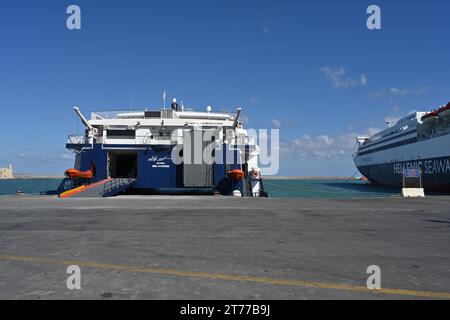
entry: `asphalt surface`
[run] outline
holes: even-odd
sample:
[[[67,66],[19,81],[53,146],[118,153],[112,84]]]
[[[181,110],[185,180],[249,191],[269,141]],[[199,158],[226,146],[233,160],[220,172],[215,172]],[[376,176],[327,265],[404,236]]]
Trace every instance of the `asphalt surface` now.
[[[222,197],[125,197],[102,199],[60,199],[52,197],[32,197],[0,196],[0,299],[365,299],[450,299],[450,198],[402,199],[398,198],[342,200],[306,199],[243,199]],[[366,289],[367,267],[375,264],[381,268],[381,290]],[[81,272],[81,290],[69,290],[65,282],[69,276],[66,271],[68,265],[79,265]]]

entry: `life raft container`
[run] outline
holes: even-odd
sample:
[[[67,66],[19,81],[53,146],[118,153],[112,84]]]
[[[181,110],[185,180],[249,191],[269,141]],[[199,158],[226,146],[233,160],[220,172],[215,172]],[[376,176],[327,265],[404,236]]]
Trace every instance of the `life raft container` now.
[[[232,170],[227,172],[228,176],[232,178],[232,180],[236,181],[240,181],[240,180],[244,179],[245,175],[244,171],[240,170]]]
[[[95,173],[95,166],[92,164],[89,171],[82,171],[75,169],[69,169],[65,171],[65,176],[72,180],[77,179],[91,179],[94,177]]]

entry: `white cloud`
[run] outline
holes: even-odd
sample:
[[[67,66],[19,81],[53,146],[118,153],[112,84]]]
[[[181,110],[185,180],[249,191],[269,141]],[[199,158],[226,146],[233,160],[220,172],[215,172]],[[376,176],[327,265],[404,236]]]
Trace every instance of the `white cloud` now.
[[[392,88],[391,87],[390,92],[392,95],[405,96],[416,95],[420,95],[426,92],[426,88],[414,89],[396,88]]]
[[[334,139],[329,137],[330,136],[324,135],[319,135],[317,138],[318,141],[324,144],[329,146],[333,144],[334,143]]]
[[[277,119],[272,119],[272,121],[271,121],[273,126],[276,128],[281,128],[282,124],[282,121],[281,121]]]
[[[368,85],[368,78],[366,74],[362,74],[361,77],[361,85],[366,86]]]
[[[271,25],[272,27],[275,23],[275,21],[271,19],[266,19],[261,27],[261,31],[265,34],[267,35],[268,34],[271,32]]]
[[[70,153],[62,153],[64,154],[60,154],[59,157],[62,160],[74,160],[75,158],[74,154]]]
[[[416,95],[421,95],[427,92],[427,88],[414,89],[402,88],[392,87],[387,89],[385,88],[375,91],[370,94],[371,97],[378,98],[390,96],[403,97],[411,96]]]
[[[381,129],[370,127],[369,129],[368,127],[366,134],[367,132],[367,135],[371,136],[381,131]]]
[[[390,91],[391,94],[396,95],[404,96],[408,95],[408,91],[409,92],[407,89],[391,88]]]
[[[307,134],[295,139],[288,141],[282,141],[280,144],[280,153],[282,157],[293,158],[299,160],[299,158],[306,161],[315,160],[331,161],[335,162],[344,161],[350,159],[352,155],[356,152],[357,149],[356,136],[372,135],[380,131],[380,129],[374,128],[369,128],[364,134],[352,133],[344,133],[333,136],[322,134],[315,136],[311,136]]]
[[[262,26],[261,29],[264,34],[269,34],[270,30],[270,28],[266,26]]]
[[[359,79],[355,78],[349,78],[345,77],[346,73],[346,69],[342,67],[336,68],[338,69],[333,69],[329,67],[321,67],[320,72],[326,75],[333,87],[337,89],[343,89],[358,86],[368,86],[368,78],[367,74],[361,74]]]
[[[42,166],[42,167],[62,163],[72,162],[75,160],[75,156],[70,153],[52,153],[46,154],[26,153],[22,152],[20,153],[12,153],[12,155],[16,160],[35,165]]]
[[[250,103],[253,105],[257,105],[260,104],[261,100],[261,99],[254,97],[250,99]]]
[[[317,160],[328,159],[332,159],[338,156],[349,155],[356,151],[356,147],[355,136],[351,135],[339,135],[334,138],[327,135],[321,135],[314,137],[306,134],[291,141],[281,143],[281,155],[289,157],[299,157],[307,159],[313,159]]]

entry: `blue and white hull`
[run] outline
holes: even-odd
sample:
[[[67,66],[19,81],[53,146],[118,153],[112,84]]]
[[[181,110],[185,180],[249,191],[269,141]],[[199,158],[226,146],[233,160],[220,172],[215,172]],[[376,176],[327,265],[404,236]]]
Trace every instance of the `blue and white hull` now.
[[[240,107],[234,116],[229,114],[212,112],[212,108],[208,107],[206,112],[185,111],[174,102],[171,110],[138,111],[92,112],[90,121],[86,119],[78,107],[74,108],[86,128],[84,136],[70,136],[66,147],[76,154],[75,167],[66,171],[66,178],[60,189],[60,197],[70,197],[78,193],[109,196],[115,192],[146,194],[150,193],[167,194],[209,194],[218,193],[226,195],[259,197],[268,195],[263,190],[258,164],[259,148],[238,120],[241,112]]]
[[[374,184],[391,187],[403,187],[403,177],[405,169],[420,169],[422,174],[422,185],[426,190],[437,191],[450,191],[450,136],[449,134],[420,141],[413,133],[411,138],[399,141],[394,139],[379,146],[375,146],[367,151],[361,150],[354,156],[354,162],[358,169],[368,180]]]
[[[162,145],[142,146],[138,147],[135,145],[110,145],[106,146],[99,144],[82,146],[69,144],[66,146],[70,149],[79,148],[83,150],[77,155],[76,166],[81,171],[87,171],[93,163],[96,169],[95,176],[91,179],[90,183],[95,183],[110,178],[131,178],[135,179],[133,186],[128,192],[143,194],[147,193],[170,194],[211,194],[215,192],[228,193],[232,192],[233,186],[223,186],[227,180],[227,172],[231,170],[240,169],[241,165],[235,164],[226,165],[215,163],[208,168],[210,175],[204,183],[194,187],[185,185],[184,164],[177,165],[172,160],[172,151],[175,146]],[[122,172],[112,172],[111,159],[111,155],[127,155],[134,158],[133,163],[129,163]],[[128,176],[131,171],[134,176]]]

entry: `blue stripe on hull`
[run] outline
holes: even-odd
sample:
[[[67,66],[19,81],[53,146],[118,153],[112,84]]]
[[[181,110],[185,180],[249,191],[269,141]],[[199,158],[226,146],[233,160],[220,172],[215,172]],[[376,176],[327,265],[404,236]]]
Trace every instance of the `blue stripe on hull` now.
[[[364,176],[368,178],[371,183],[384,186],[401,188],[403,185],[403,169],[421,169],[423,173],[422,182],[425,189],[432,191],[450,191],[450,157],[441,157],[443,158],[426,159],[420,160],[399,162],[384,164],[380,164],[363,166],[359,166],[358,169]]]

